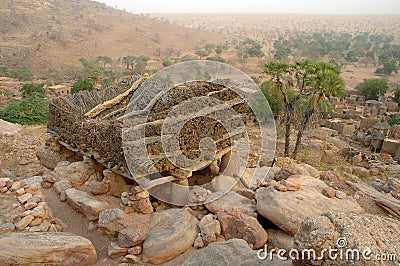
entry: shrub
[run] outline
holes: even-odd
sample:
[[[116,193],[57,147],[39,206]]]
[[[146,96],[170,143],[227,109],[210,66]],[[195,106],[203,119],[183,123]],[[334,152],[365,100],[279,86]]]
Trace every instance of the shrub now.
[[[42,85],[28,84],[24,84],[22,89],[23,93],[22,94],[23,98],[20,100],[11,101],[8,105],[0,109],[0,118],[9,122],[14,123],[30,125],[37,124],[44,124],[47,122],[48,108],[48,100],[46,96]]]
[[[356,87],[357,90],[366,97],[366,100],[378,100],[380,96],[384,95],[389,87],[386,79],[366,79],[361,83],[359,83]]]
[[[92,80],[88,78],[84,78],[86,79],[79,79],[72,85],[71,89],[71,93],[73,94],[77,92],[85,90],[92,91],[94,88],[94,84]]]

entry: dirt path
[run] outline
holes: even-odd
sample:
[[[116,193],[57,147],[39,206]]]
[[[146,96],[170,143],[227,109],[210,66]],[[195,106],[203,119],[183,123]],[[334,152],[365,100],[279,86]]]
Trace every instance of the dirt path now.
[[[118,259],[112,261],[107,255],[107,246],[111,241],[108,237],[100,235],[96,230],[92,231],[88,230],[89,223],[87,219],[83,216],[72,209],[72,207],[65,202],[61,202],[57,193],[52,189],[44,189],[43,193],[45,197],[45,200],[52,211],[52,216],[62,223],[59,223],[64,225],[64,231],[68,232],[84,237],[88,239],[92,242],[96,249],[98,257],[98,261],[96,265],[107,266],[113,266],[118,264]]]

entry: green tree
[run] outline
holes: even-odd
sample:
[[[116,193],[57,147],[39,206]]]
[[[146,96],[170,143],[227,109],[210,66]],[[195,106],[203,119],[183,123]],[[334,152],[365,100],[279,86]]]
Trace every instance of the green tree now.
[[[99,56],[96,58],[96,62],[101,62],[103,64],[103,68],[105,68],[107,64],[112,65],[113,60],[111,60],[113,59],[107,56]]]
[[[377,68],[375,72],[375,74],[380,75],[391,75],[393,73],[398,73],[398,69],[397,64],[395,61],[392,60],[384,63],[382,68]]]
[[[71,93],[73,94],[77,92],[86,90],[91,91],[94,89],[94,84],[92,80],[88,78],[83,79],[79,78],[81,79],[76,80],[74,84],[72,85],[71,89]]]
[[[278,61],[273,61],[265,64],[262,71],[266,74],[271,75],[270,81],[274,83],[277,89],[282,93],[283,97],[284,104],[286,111],[286,117],[285,126],[286,124],[285,133],[285,149],[284,153],[287,157],[289,154],[290,137],[291,129],[292,118],[294,113],[294,106],[299,97],[294,97],[293,99],[289,98],[289,91],[294,81],[292,76],[290,75],[291,69],[291,65]]]
[[[384,95],[388,89],[389,88],[388,83],[386,79],[380,79],[374,78],[376,79],[364,79],[364,81],[356,86],[356,88],[360,93],[366,97],[366,100],[378,100],[380,96]]]
[[[307,86],[307,99],[308,101],[301,125],[297,135],[295,146],[293,153],[294,158],[296,158],[298,150],[300,146],[303,134],[306,127],[317,109],[319,105],[331,96],[338,96],[342,94],[344,86],[344,81],[340,74],[340,70],[333,64],[324,62],[319,62],[308,69],[312,71],[310,71],[305,79],[305,86]]]

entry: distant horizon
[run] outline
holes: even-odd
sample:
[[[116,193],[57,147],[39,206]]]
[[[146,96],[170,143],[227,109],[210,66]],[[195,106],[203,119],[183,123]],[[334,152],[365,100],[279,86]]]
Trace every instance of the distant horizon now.
[[[137,14],[227,14],[231,15],[236,14],[284,15],[400,15],[400,0],[382,0],[378,1],[370,0],[339,0],[326,2],[319,0],[280,0],[279,2],[270,0],[220,0],[216,1],[212,0],[193,1],[181,0],[171,0],[167,1],[163,0],[132,1],[128,0],[92,0],[97,2],[104,3],[111,7]]]

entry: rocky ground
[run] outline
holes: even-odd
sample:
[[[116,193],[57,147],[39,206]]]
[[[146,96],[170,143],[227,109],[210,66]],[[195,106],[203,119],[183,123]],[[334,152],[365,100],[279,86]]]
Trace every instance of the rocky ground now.
[[[91,159],[65,149],[56,142],[49,141],[44,126],[21,127],[2,122],[0,137],[1,152],[0,176],[0,264],[49,263],[72,265],[125,265],[138,263],[148,265],[265,265],[265,261],[257,259],[257,251],[267,245],[269,249],[310,249],[336,248],[338,238],[345,238],[349,248],[369,248],[375,253],[400,253],[399,239],[400,217],[400,166],[389,157],[371,153],[350,136],[339,136],[332,131],[324,128],[319,128],[308,135],[304,142],[304,152],[297,161],[280,156],[273,168],[265,166],[247,169],[244,179],[255,169],[260,173],[268,173],[266,179],[259,183],[257,188],[249,189],[240,185],[220,198],[221,191],[212,191],[195,195],[204,203],[196,207],[177,208],[150,197],[147,192],[138,190],[132,182],[101,166]],[[326,256],[317,262],[311,258],[283,262],[274,257],[269,265],[311,265],[344,265],[346,261],[340,260],[332,262]],[[399,265],[394,262],[379,264],[370,265]],[[222,181],[233,177],[220,175]],[[278,155],[282,143],[278,142]],[[68,256],[72,251],[76,256]]]

